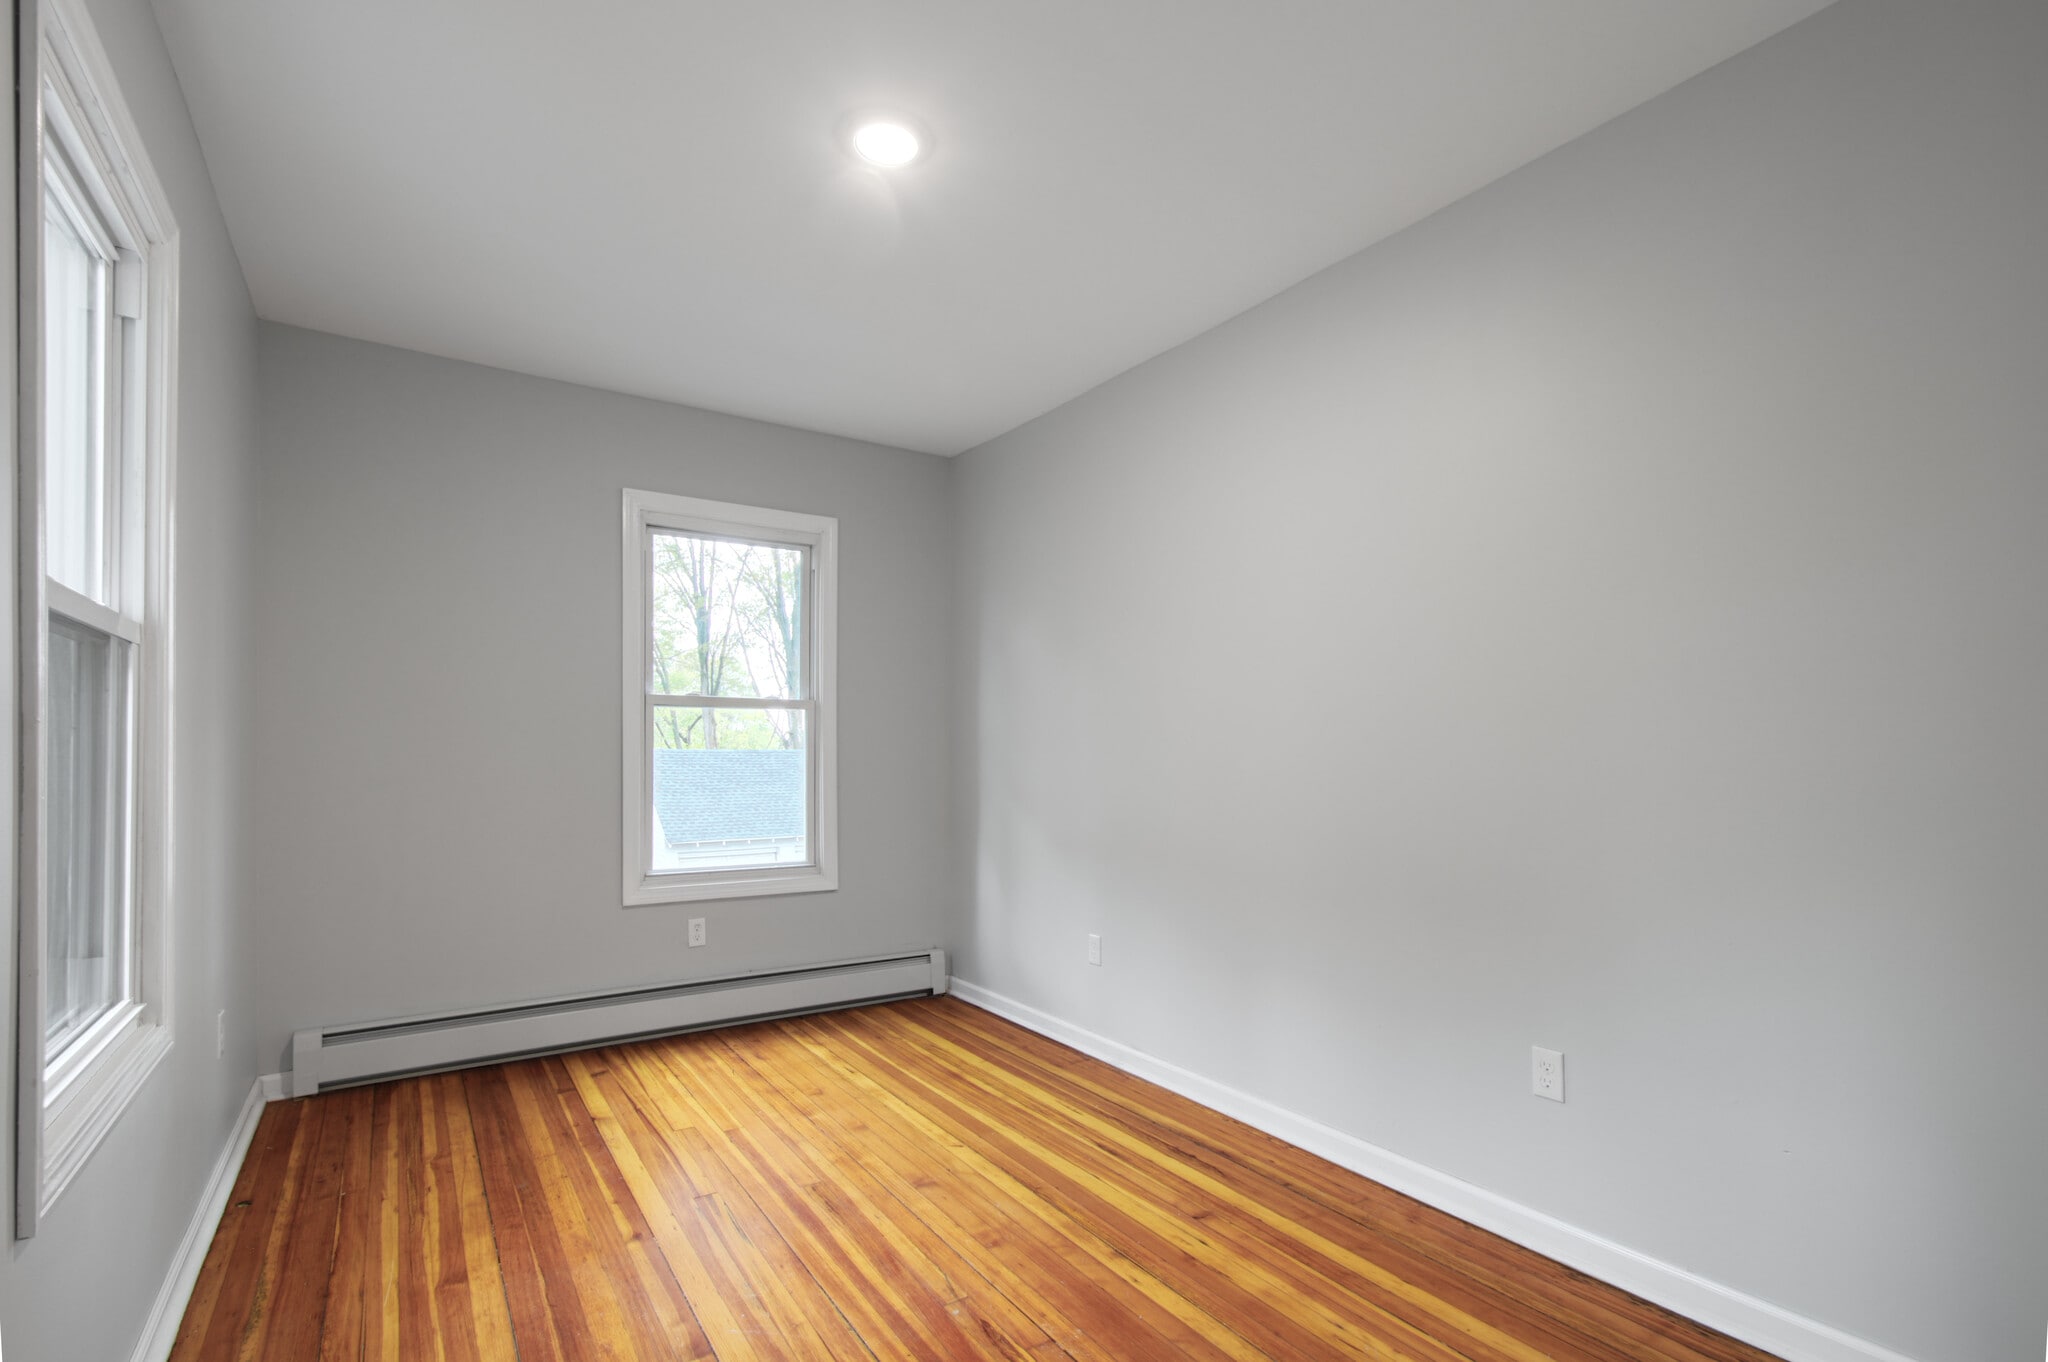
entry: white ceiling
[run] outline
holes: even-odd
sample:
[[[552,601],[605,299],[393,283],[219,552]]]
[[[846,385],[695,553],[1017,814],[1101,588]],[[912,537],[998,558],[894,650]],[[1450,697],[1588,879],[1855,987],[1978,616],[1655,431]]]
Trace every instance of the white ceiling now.
[[[1404,226],[1815,11],[1822,0],[421,0],[155,0],[258,311],[266,318],[463,359],[931,452],[955,453],[1011,428]],[[935,154],[893,176],[857,169],[834,143],[837,120],[865,107],[902,108],[934,130]]]

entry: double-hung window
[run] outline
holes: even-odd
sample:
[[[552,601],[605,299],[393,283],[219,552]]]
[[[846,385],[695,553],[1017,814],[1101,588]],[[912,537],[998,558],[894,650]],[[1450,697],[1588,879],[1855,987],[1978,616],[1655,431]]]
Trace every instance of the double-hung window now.
[[[168,821],[170,414],[176,259],[174,222],[89,23],[76,0],[45,0],[34,136],[22,149],[38,165],[39,198],[32,218],[24,205],[22,269],[34,276],[20,296],[40,314],[33,344],[25,346],[16,398],[33,413],[17,456],[23,460],[22,536],[38,566],[23,583],[22,685],[35,707],[23,761],[37,783],[24,803],[20,1052],[23,1146],[17,1154],[17,1234],[29,1234],[170,1045],[164,1002]]]
[[[629,905],[836,889],[833,673],[836,521],[827,517],[631,490],[624,494],[624,902]]]

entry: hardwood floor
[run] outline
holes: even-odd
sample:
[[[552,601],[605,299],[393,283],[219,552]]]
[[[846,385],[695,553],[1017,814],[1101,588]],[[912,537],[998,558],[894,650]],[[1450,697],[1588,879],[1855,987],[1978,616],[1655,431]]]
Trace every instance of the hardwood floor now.
[[[272,1104],[263,1118],[181,1325],[173,1362],[244,1360],[811,1358],[1395,1358],[1429,1362],[1759,1362],[1765,1355],[1563,1268],[1233,1121],[952,999],[932,999],[609,1048]]]

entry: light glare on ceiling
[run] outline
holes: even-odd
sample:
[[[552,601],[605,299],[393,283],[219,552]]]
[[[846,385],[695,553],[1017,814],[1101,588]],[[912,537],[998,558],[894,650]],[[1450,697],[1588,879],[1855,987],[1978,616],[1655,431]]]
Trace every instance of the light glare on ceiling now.
[[[853,132],[852,145],[855,153],[868,164],[887,169],[900,168],[916,160],[923,149],[923,142],[917,131],[906,123],[894,119],[878,118],[865,121]]]

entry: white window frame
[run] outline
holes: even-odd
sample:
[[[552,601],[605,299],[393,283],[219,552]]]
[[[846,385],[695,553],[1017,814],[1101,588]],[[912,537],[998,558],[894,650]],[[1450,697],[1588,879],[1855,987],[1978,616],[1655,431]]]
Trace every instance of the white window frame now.
[[[837,520],[830,517],[627,488],[623,495],[623,799],[623,903],[628,907],[702,900],[828,891],[837,889],[836,701],[835,697]],[[654,815],[652,792],[652,534],[655,529],[805,547],[809,558],[806,698],[800,706],[808,712],[810,863],[799,865],[654,873],[650,870]],[[761,702],[727,698],[717,703],[748,708]]]
[[[17,943],[16,1237],[28,1238],[171,1049],[172,627],[179,240],[175,218],[82,0],[24,0],[18,6],[17,51],[33,52],[35,63],[22,62],[16,113],[20,183],[17,228],[17,425],[22,798]],[[128,997],[52,1063],[44,1052],[47,855],[43,789],[47,778],[48,630],[52,611],[134,645],[132,860],[125,928],[129,944]],[[107,528],[112,608],[47,578],[41,288],[43,188],[55,144],[63,154],[62,180],[88,195],[114,231],[122,256],[114,283],[118,316],[132,319],[141,374],[121,373],[121,428],[108,448],[115,514]]]

